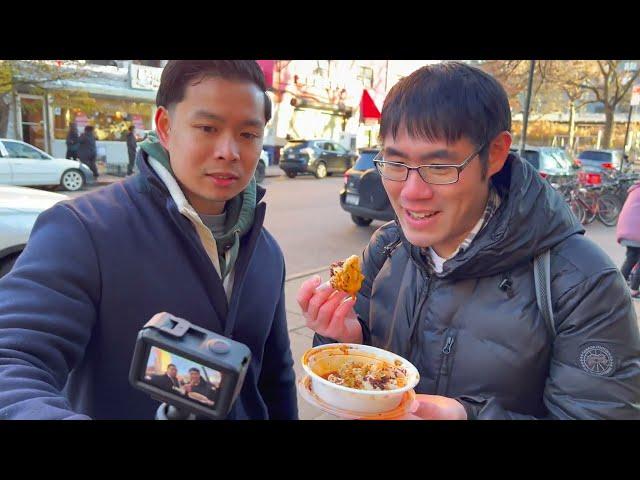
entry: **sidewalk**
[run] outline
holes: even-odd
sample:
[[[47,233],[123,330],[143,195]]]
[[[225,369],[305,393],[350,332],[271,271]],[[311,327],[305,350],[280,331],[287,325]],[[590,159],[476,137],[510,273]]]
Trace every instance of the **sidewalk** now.
[[[296,294],[302,283],[316,274],[313,270],[308,272],[304,272],[300,275],[290,276],[285,280],[285,294],[287,321],[292,354],[294,363],[294,369],[296,377],[296,382],[306,375],[301,364],[301,359],[305,351],[312,347],[313,332],[305,326],[305,321],[296,300]],[[309,404],[298,395],[298,400],[299,418],[302,420],[335,420],[337,418],[314,407]],[[329,278],[328,266],[317,273],[325,280]]]

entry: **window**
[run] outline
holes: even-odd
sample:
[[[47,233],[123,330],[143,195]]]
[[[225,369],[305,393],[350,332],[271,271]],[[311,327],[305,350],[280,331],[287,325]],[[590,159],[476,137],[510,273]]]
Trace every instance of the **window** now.
[[[54,138],[62,140],[66,139],[71,123],[75,122],[78,129],[78,133],[82,135],[85,125],[95,125],[95,136],[98,141],[125,141],[130,125],[136,126],[136,134],[141,135],[143,131],[151,129],[153,107],[151,103],[101,98],[74,96],[65,96],[57,94],[54,100]]]
[[[333,146],[333,150],[339,153],[340,154],[344,154],[348,153],[346,149],[341,145],[336,143],[333,143],[332,146]]]
[[[356,78],[362,82],[364,88],[373,88],[373,69],[369,67],[365,67],[361,66],[359,75]]]
[[[570,159],[566,153],[562,150],[544,150],[542,158],[543,162],[543,169],[561,169],[563,170],[570,169],[572,163]]]
[[[579,154],[579,159],[586,160],[590,160],[602,162],[611,162],[611,157],[610,153],[606,152],[589,151],[585,151]]]
[[[361,153],[361,154],[356,163],[354,167],[357,170],[366,170],[374,168],[373,160],[378,153],[378,151],[365,151]]]
[[[34,148],[22,143],[6,141],[5,140],[4,145],[10,157],[15,158],[42,159],[47,159],[49,158]]]
[[[323,145],[323,149],[326,151],[333,152],[334,150],[333,144],[330,142],[325,142]]]

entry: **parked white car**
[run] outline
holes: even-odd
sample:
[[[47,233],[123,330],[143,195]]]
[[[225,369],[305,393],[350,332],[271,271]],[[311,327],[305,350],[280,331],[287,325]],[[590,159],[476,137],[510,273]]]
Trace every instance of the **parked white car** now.
[[[26,245],[33,226],[39,214],[60,201],[68,199],[65,195],[29,188],[0,185],[0,278],[10,271],[15,261]]]
[[[8,139],[0,139],[0,184],[9,185],[32,186],[59,185],[67,191],[76,191],[81,189],[87,184],[95,183],[94,177],[90,169],[79,161],[55,158],[34,146],[18,140]]]

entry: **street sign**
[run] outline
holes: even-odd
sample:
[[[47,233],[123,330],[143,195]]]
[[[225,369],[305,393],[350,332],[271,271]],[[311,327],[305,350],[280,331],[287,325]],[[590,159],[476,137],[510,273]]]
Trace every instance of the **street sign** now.
[[[632,106],[636,106],[640,104],[640,84],[637,84],[632,87],[632,94],[630,104]]]

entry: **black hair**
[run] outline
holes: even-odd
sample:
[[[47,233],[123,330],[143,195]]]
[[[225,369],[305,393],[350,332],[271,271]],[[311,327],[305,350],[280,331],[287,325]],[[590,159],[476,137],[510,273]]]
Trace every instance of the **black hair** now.
[[[425,66],[400,80],[389,92],[385,99],[380,119],[380,140],[384,140],[390,133],[395,140],[401,127],[406,128],[409,135],[415,138],[425,138],[431,141],[442,140],[453,143],[465,137],[478,148],[484,144],[480,157],[484,176],[487,168],[488,156],[487,145],[499,132],[511,130],[511,113],[507,94],[499,82],[490,75],[480,69],[461,62],[445,62]]]
[[[264,74],[257,62],[253,60],[170,60],[163,69],[156,98],[156,105],[169,109],[183,100],[188,85],[194,85],[209,77],[218,77],[233,81],[243,81],[255,84],[264,93],[265,111],[265,123],[268,123],[271,117],[271,102],[266,93],[266,84]]]
[[[200,374],[201,373],[200,370],[194,367],[191,368],[187,371],[191,372],[194,371]]]
[[[169,367],[173,367],[177,369],[176,365],[171,363],[167,365],[167,370]]]
[[[88,125],[84,127],[84,132],[89,133],[87,132],[92,132],[94,131],[94,127],[90,125]]]

